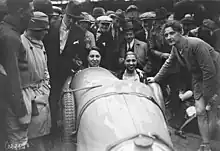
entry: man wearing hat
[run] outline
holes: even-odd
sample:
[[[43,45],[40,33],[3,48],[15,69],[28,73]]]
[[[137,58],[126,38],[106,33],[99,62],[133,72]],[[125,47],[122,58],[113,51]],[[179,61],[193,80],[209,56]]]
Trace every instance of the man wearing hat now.
[[[126,22],[124,26],[124,36],[125,41],[123,43],[120,49],[120,54],[119,63],[122,65],[124,62],[125,54],[129,51],[131,51],[135,53],[137,57],[137,67],[142,70],[147,70],[146,62],[148,58],[147,59],[148,47],[147,43],[140,41],[135,38],[134,29],[133,23],[130,21],[128,22]]]
[[[0,86],[1,94],[0,114],[0,118],[2,122],[0,125],[0,147],[2,151],[5,147],[11,151],[14,150],[25,150],[27,146],[27,137],[26,132],[28,127],[28,122],[26,118],[28,112],[26,107],[22,92],[22,82],[20,77],[21,75],[21,70],[27,68],[27,64],[23,55],[25,51],[20,38],[20,35],[27,27],[32,14],[33,7],[30,0],[7,0],[6,2],[8,13],[3,20],[0,25],[0,38],[1,48],[0,63],[2,67],[0,74],[1,88]],[[7,136],[7,138],[4,137]]]
[[[181,20],[181,24],[182,22],[184,32],[183,35],[190,36],[194,35],[193,34],[189,32],[192,30],[196,28],[195,21],[193,17],[194,16],[192,16],[189,14],[186,14],[190,16],[188,16],[184,15],[186,16],[182,19]]]
[[[79,26],[83,28],[86,32],[85,33],[85,37],[86,49],[88,49],[88,50],[95,46],[96,45],[95,38],[94,34],[91,32],[89,30],[92,23],[92,21],[88,13],[84,12],[82,12],[81,15],[83,18],[84,19],[80,19],[78,22]]]
[[[101,16],[105,15],[105,9],[101,7],[96,7],[93,9],[92,16],[96,19]]]
[[[36,11],[31,19],[29,23],[28,28],[21,36],[22,43],[25,49],[25,60],[28,64],[28,68],[21,70],[21,74],[22,90],[23,96],[28,112],[28,116],[26,117],[28,122],[28,129],[27,133],[30,144],[30,150],[37,151],[42,151],[40,148],[44,146],[43,141],[44,143],[44,136],[49,134],[51,125],[50,111],[49,102],[48,100],[50,91],[49,80],[49,74],[48,72],[46,54],[42,40],[48,32],[49,26],[49,20],[47,15],[41,12]]]
[[[57,118],[58,102],[60,98],[60,94],[62,89],[62,87],[68,76],[72,75],[71,70],[78,71],[86,62],[86,52],[84,39],[85,34],[85,30],[84,30],[75,23],[79,20],[84,18],[80,16],[81,10],[81,3],[73,0],[68,3],[65,12],[64,16],[53,23],[50,28],[47,36],[45,37],[44,42],[48,58],[48,67],[50,75],[51,92],[49,100],[51,109],[52,126],[51,131],[52,134],[58,134],[57,127]]]
[[[100,52],[102,57],[101,64],[101,66],[109,70],[114,71],[116,67],[115,66],[117,65],[115,65],[117,61],[116,57],[116,53],[115,48],[116,46],[113,39],[112,30],[112,23],[113,19],[108,16],[101,16],[97,18],[98,28],[96,34],[96,46],[100,48]]]

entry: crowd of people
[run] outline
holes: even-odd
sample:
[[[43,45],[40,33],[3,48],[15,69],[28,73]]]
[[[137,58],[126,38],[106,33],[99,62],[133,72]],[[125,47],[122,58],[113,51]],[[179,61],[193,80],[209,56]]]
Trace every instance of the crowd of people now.
[[[199,148],[199,151],[211,151],[210,140],[208,114],[206,110],[207,103],[214,98],[213,96],[220,95],[220,56],[219,52],[220,34],[220,17],[205,18],[201,24],[197,25],[192,14],[186,14],[185,17],[178,21],[174,19],[175,14],[169,12],[164,8],[160,8],[146,12],[140,12],[137,6],[131,5],[125,10],[106,10],[101,7],[95,7],[91,13],[81,11],[81,3],[73,0],[69,2],[64,10],[58,7],[53,6],[50,1],[40,0],[6,0],[7,12],[2,19],[0,26],[0,81],[1,85],[0,92],[1,103],[0,108],[0,118],[3,122],[0,126],[0,141],[0,151],[4,148],[10,151],[19,150],[24,151],[29,149],[38,151],[42,150],[46,140],[55,138],[59,135],[58,116],[60,95],[64,84],[67,78],[77,72],[85,68],[96,67],[102,67],[107,69],[120,79],[125,80],[141,82],[145,84],[152,82],[158,82],[163,90],[164,95],[167,99],[174,115],[179,109],[181,99],[179,95],[189,90],[193,91],[196,111],[200,133],[203,141]]]

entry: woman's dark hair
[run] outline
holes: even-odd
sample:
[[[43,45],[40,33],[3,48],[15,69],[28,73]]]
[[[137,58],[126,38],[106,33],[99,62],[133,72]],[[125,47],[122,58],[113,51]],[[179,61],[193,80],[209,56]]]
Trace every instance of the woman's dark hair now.
[[[162,29],[162,33],[164,33],[164,30],[169,27],[171,27],[174,31],[179,32],[181,33],[183,30],[183,25],[181,24],[182,23],[176,20],[169,20],[163,25]]]
[[[100,56],[101,55],[100,48],[96,47],[98,46],[94,46],[92,47],[89,49],[88,49],[87,53],[88,51],[87,57],[89,55],[90,51],[94,50],[98,52],[99,52]]]
[[[126,53],[124,59],[128,58],[127,57],[127,56],[132,55],[134,55],[137,60],[137,56],[133,51],[129,51],[127,52]]]

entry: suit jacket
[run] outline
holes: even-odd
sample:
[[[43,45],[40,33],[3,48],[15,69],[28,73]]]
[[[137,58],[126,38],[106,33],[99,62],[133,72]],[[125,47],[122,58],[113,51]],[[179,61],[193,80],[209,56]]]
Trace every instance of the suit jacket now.
[[[140,41],[136,39],[134,40],[134,44],[133,48],[134,52],[137,56],[138,68],[141,68],[139,69],[144,70],[145,66],[146,66],[146,62],[148,59],[147,55],[148,51],[148,47],[147,43]],[[127,45],[125,41],[121,46],[120,51],[120,58],[125,58],[125,57],[127,50],[126,45]]]
[[[192,74],[192,83],[194,91],[194,95],[195,99],[199,99],[202,95],[203,96],[205,100],[209,100],[211,96],[217,92],[215,91],[219,88],[220,80],[220,54],[213,49],[210,45],[200,39],[192,37],[185,37],[184,41],[184,45],[182,49],[182,52],[179,52],[174,46],[173,48],[170,56],[166,61],[158,73],[155,77],[155,80],[158,81],[162,80],[169,72],[172,66],[178,62],[182,65],[186,67]]]
[[[62,18],[60,18],[51,25],[49,32],[44,39],[45,50],[46,50],[48,57],[48,69],[52,80],[55,78],[67,78],[71,73],[71,69],[76,70],[80,67],[74,62],[75,58],[78,58],[83,61],[84,65],[87,64],[86,61],[87,52],[86,51],[84,37],[85,39],[85,30],[74,24],[71,28],[63,51],[60,55],[60,28],[62,20]]]

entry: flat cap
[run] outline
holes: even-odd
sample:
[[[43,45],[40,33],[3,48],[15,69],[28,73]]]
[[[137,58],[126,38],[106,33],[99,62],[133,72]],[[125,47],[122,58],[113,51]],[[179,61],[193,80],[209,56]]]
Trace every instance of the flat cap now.
[[[83,22],[91,22],[89,23],[95,22],[94,16],[93,18],[90,14],[89,14],[86,12],[82,12],[80,16],[84,17],[78,21]]]
[[[35,11],[34,13],[33,11],[33,16],[32,16],[28,26],[28,29],[35,30],[40,30],[49,29],[49,20],[48,16],[44,13],[43,12]]]
[[[44,13],[48,15],[53,15],[53,6],[51,1],[49,0],[33,0],[33,4],[34,8],[35,11],[39,11]]]
[[[142,14],[139,16],[140,20],[154,20],[156,17],[156,13],[153,11],[149,12],[146,12]]]
[[[128,8],[126,10],[126,12],[137,11],[138,9],[138,7],[134,5],[132,5],[128,6]]]
[[[101,16],[97,18],[97,21],[103,23],[111,23],[112,22],[112,18],[111,18],[108,16]]]

